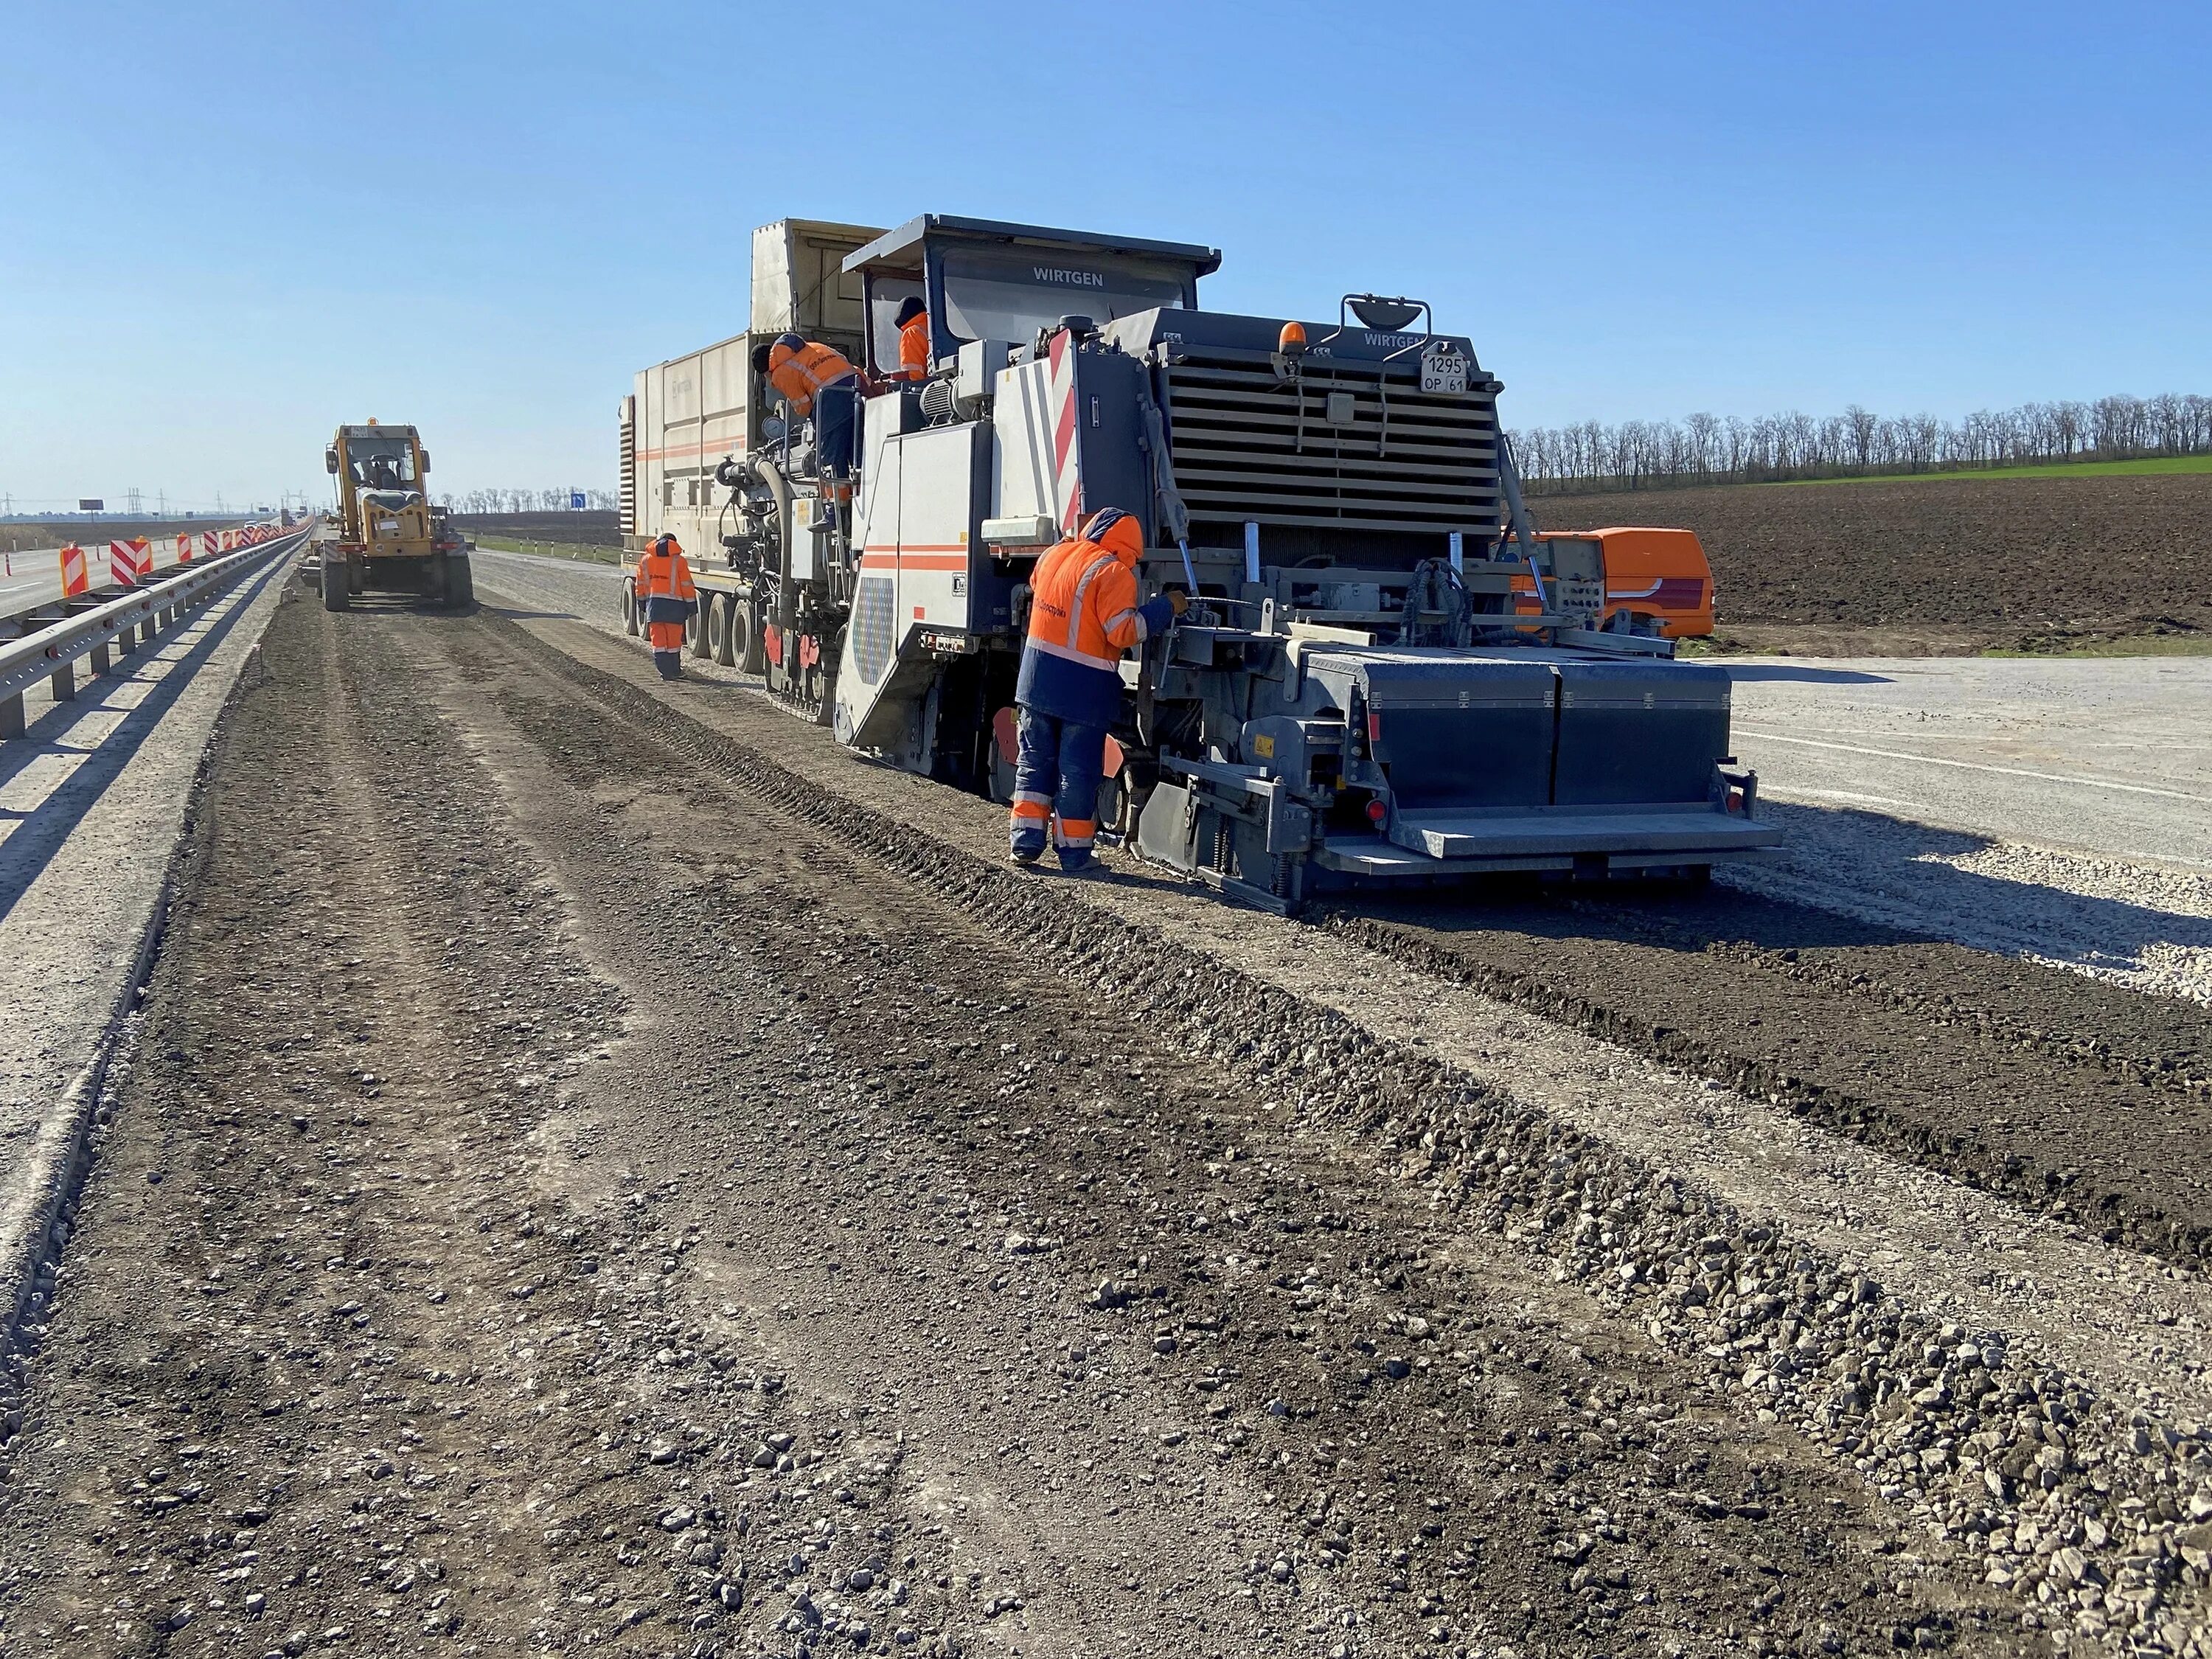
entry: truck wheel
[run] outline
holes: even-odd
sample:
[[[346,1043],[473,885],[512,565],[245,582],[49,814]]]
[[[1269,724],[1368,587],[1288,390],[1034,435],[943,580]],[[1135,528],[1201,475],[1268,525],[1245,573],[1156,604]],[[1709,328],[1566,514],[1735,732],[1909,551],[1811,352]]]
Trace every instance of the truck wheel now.
[[[746,674],[764,675],[767,668],[765,641],[754,601],[749,598],[733,601],[732,628],[736,644],[736,666]]]
[[[739,647],[738,601],[733,594],[718,594],[712,598],[708,622],[712,659],[720,666],[735,667]]]
[[[709,611],[714,596],[709,593],[700,596],[685,626],[685,645],[688,654],[695,659],[705,659],[712,655],[709,622]]]
[[[325,611],[338,612],[349,608],[350,586],[348,570],[348,562],[343,556],[326,552],[322,560],[320,581],[323,603]]]
[[[349,556],[343,563],[349,595],[358,597],[366,591],[368,568],[365,559],[357,559]]]
[[[988,799],[1001,806],[1010,806],[1013,797],[1016,776],[1016,757],[1002,752],[995,730],[989,740],[985,792]]]
[[[625,633],[633,637],[640,634],[640,622],[634,584],[626,579],[623,589],[623,611]]]
[[[472,566],[466,554],[447,555],[444,561],[445,602],[450,608],[465,609],[473,605]]]

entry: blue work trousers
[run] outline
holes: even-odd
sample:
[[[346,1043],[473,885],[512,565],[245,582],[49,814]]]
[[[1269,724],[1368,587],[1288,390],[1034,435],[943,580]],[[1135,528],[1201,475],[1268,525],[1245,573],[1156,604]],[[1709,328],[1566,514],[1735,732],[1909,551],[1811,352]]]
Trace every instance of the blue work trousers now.
[[[1096,840],[1097,801],[1103,765],[1106,729],[1063,720],[1025,708],[1019,711],[1015,792],[1010,822],[1010,847],[1016,854],[1042,855],[1051,820],[1057,816],[1059,858],[1063,869],[1079,869],[1090,862]]]

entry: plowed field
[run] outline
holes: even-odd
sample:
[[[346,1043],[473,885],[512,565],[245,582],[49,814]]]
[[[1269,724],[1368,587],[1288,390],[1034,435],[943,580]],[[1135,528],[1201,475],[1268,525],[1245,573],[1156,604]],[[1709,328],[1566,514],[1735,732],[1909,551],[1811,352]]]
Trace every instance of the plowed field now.
[[[1683,526],[1698,532],[1716,568],[1722,642],[1801,651],[1966,650],[1996,645],[2049,649],[2131,636],[2212,633],[2212,475],[1997,480],[1964,478],[1821,485],[1752,486],[1535,498],[1532,504],[1542,527],[1564,530],[1624,523]]]

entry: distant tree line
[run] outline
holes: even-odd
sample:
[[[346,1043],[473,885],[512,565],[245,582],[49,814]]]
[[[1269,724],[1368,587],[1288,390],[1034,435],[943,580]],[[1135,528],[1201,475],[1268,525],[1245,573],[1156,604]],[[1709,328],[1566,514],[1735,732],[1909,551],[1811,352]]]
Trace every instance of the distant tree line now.
[[[2111,460],[2212,453],[2212,397],[2167,393],[2147,398],[2119,394],[2095,400],[2029,403],[2010,410],[1978,411],[1953,424],[1931,415],[1882,416],[1856,405],[1822,419],[1794,411],[1749,420],[1697,412],[1682,420],[1632,421],[1612,426],[1595,422],[1510,433],[1522,475],[1537,490],[1624,489],[1692,484],[1930,472],[2081,459]]]
[[[447,494],[438,497],[438,504],[450,512],[465,514],[570,511],[571,488],[534,489],[479,489],[460,494]],[[615,492],[601,489],[583,490],[586,504],[585,510],[605,512],[617,510]]]

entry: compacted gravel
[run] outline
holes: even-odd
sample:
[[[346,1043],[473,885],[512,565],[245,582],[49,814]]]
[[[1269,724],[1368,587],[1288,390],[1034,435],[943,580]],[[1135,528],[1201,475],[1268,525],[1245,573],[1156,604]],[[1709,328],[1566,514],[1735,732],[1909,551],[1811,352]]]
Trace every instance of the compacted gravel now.
[[[2195,1425],[2124,1407],[2003,1332],[1945,1323],[1850,1264],[1532,1104],[1085,901],[1082,887],[1006,872],[806,781],[726,730],[756,724],[770,749],[805,730],[719,685],[657,688],[636,656],[586,663],[495,615],[327,614],[289,595],[219,741],[170,938],[64,1241],[44,1341],[10,1372],[0,1644],[9,1653],[555,1651],[1314,1655],[2197,1651],[2212,1547],[2212,1460]],[[2028,1178],[2071,1157],[2059,1194],[2122,1195],[2101,1221],[2194,1268],[2197,1188],[2163,1141],[2203,1107],[2200,1032],[2075,976],[1788,917],[1720,897],[1650,915],[1532,899],[1485,934],[1364,909],[1324,920],[1332,934],[1455,995],[1498,994],[1692,1071],[1742,1062],[1811,1119],[2045,1210],[2058,1201]],[[2007,1060],[2020,1133],[1955,1146],[1939,1130],[1995,1091],[1925,1109],[1923,1085]],[[1725,1012],[1729,988],[1802,1012],[1784,1053]],[[1836,1011],[1893,1058],[1948,1032],[1914,1073],[1852,1067]],[[2104,1100],[2151,1150],[2130,1163],[2079,1121]]]

